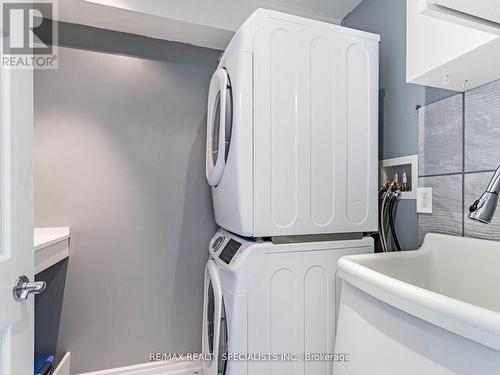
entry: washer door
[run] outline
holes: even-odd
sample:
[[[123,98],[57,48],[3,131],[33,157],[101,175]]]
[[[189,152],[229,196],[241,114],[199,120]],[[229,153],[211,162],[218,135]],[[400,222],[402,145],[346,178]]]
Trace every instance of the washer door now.
[[[209,185],[213,186],[217,186],[223,174],[228,155],[232,129],[232,96],[230,82],[227,70],[223,68],[219,68],[214,73],[210,83],[208,101],[207,124],[206,168],[206,175]]]
[[[227,359],[223,356],[227,355],[228,345],[226,314],[218,270],[215,262],[211,258],[206,265],[205,274],[204,299],[203,330],[202,348],[205,359],[203,363],[204,375],[224,375],[226,371]]]

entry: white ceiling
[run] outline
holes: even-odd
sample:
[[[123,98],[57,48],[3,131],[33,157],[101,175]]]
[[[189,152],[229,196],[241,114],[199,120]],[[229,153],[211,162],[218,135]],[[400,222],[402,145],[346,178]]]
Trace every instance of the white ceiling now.
[[[245,19],[256,9],[260,7],[277,10],[337,24],[363,0],[167,0],[59,0],[58,20],[73,23],[143,35],[156,38],[177,41],[211,48],[224,49],[231,37]]]

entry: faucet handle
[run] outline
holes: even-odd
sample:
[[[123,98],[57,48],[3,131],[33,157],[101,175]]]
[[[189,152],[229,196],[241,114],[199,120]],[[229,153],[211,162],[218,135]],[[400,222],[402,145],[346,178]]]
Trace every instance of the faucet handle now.
[[[479,202],[479,200],[476,200],[469,208],[469,212],[471,213],[477,210]]]

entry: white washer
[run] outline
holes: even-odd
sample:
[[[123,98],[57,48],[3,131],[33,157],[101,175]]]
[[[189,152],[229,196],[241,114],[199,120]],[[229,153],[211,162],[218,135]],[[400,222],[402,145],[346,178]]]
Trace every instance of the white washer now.
[[[339,297],[336,280],[336,265],[339,258],[345,255],[368,253],[373,251],[373,241],[370,237],[357,240],[278,244],[266,241],[258,242],[240,237],[221,229],[213,237],[209,246],[210,258],[206,267],[205,276],[202,348],[204,354],[220,354],[216,359],[204,362],[204,375],[225,375],[332,375],[332,362],[272,361],[226,361],[222,354],[294,353],[299,356],[308,353],[333,353],[336,321],[336,302]]]
[[[243,236],[260,237],[329,233],[369,232],[377,230],[378,190],[378,70],[379,36],[361,31],[268,10],[259,9],[242,25],[229,44],[210,83],[208,102],[206,175],[212,190],[216,222],[222,227]]]

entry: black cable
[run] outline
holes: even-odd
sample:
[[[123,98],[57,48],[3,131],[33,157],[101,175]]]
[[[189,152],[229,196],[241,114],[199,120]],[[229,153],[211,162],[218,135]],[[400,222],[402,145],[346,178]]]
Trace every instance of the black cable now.
[[[388,206],[387,209],[388,225],[390,229],[391,235],[392,235],[394,244],[396,244],[396,240],[394,240],[394,223],[392,214],[393,212],[393,203],[395,199],[394,195],[393,197],[391,197],[387,205]]]
[[[401,248],[397,236],[394,223],[394,216],[393,218],[394,212],[394,205],[397,199],[397,196],[394,196],[391,200],[389,204],[389,224],[391,231],[391,232],[397,251],[401,251]]]

